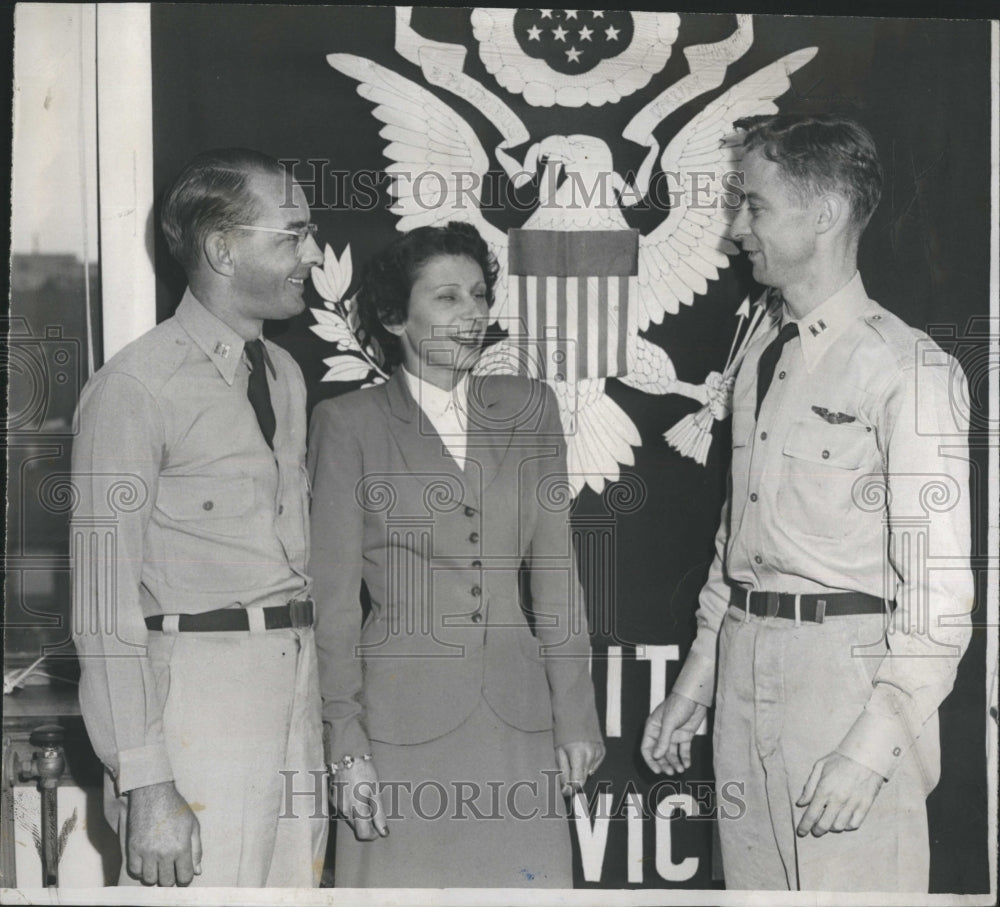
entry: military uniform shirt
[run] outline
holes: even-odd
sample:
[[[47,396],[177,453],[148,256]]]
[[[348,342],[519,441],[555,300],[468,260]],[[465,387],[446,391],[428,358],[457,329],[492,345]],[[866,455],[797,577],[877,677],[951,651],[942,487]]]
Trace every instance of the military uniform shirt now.
[[[973,590],[970,549],[967,388],[960,367],[930,339],[867,298],[859,273],[850,282],[801,321],[799,336],[786,343],[758,418],[754,418],[758,359],[780,328],[781,308],[767,313],[765,327],[751,345],[735,383],[733,403],[733,451],[729,492],[716,540],[716,554],[699,601],[698,633],[673,691],[706,705],[713,701],[717,635],[734,584],[752,590],[795,593],[861,592],[897,602],[888,630],[889,651],[876,672],[870,701],[837,750],[888,778],[929,721],[936,727],[936,710],[953,685],[957,667],[969,640]],[[923,741],[937,756],[937,732]]]
[[[153,677],[144,650],[147,632],[144,619],[152,615],[194,613],[234,606],[275,606],[307,593],[307,480],[305,470],[305,389],[300,370],[287,351],[264,341],[273,374],[268,378],[277,424],[273,453],[264,439],[247,395],[249,370],[241,338],[187,291],[175,315],[129,345],[108,362],[86,385],[79,404],[79,434],[73,446],[73,473],[77,500],[72,523],[75,639],[81,660],[81,708],[96,752],[115,777],[119,792],[173,779],[163,742],[162,711],[167,678]]]

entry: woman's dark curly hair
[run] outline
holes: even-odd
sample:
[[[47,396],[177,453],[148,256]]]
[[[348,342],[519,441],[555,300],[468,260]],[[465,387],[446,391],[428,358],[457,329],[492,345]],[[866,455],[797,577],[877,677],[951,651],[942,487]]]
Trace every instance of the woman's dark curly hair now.
[[[385,328],[384,324],[400,324],[407,319],[410,293],[422,266],[431,259],[441,255],[464,256],[476,262],[483,271],[488,306],[494,302],[493,291],[500,267],[487,244],[473,225],[453,221],[442,227],[421,227],[412,230],[397,239],[367,262],[362,272],[360,286],[356,296],[359,316],[364,333],[376,339],[383,350],[386,367],[394,368],[403,360],[398,338]]]

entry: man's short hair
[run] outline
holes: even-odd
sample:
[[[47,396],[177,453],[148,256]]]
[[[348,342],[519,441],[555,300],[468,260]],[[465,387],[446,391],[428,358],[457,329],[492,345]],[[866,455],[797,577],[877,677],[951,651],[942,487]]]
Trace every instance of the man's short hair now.
[[[253,224],[260,214],[258,199],[247,187],[248,178],[255,173],[284,175],[287,171],[276,159],[257,151],[240,148],[209,150],[198,155],[187,164],[165,196],[161,213],[161,224],[171,253],[190,275],[199,262],[204,242],[210,233],[228,228],[236,224]]]
[[[834,115],[812,115],[781,114],[773,116],[757,116],[738,119],[733,126],[744,131],[743,152],[759,150],[765,158],[777,164],[803,197],[813,197],[824,192],[835,191],[848,196],[851,210],[851,220],[860,231],[867,224],[881,197],[883,175],[873,138],[867,129],[851,119]]]

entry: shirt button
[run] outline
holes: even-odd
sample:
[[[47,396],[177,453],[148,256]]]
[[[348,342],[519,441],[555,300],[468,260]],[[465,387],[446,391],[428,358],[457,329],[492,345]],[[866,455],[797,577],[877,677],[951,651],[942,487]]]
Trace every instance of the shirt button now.
[[[895,747],[893,750],[893,755],[897,757],[900,756],[902,751],[900,747]]]
[[[779,380],[783,380],[786,376],[786,372],[785,371],[781,371],[778,376]]]
[[[754,560],[757,565],[762,564],[763,560],[761,556],[759,555],[755,555]]]
[[[470,542],[474,544],[479,542],[479,536],[478,532],[473,531],[468,537]]]
[[[283,505],[279,505],[277,510],[278,514],[278,515],[282,515],[284,510],[284,509]]]
[[[475,584],[470,591],[473,597],[479,597],[481,594],[481,587]]]
[[[751,493],[750,497],[750,501],[755,503],[758,499],[758,497],[756,493]]]
[[[823,450],[822,453],[822,458],[825,459],[829,459],[830,455],[830,454],[829,450]]]
[[[479,559],[472,561],[471,566],[472,567],[476,569],[478,569],[482,567],[482,563]]]
[[[210,511],[213,509],[214,505],[213,501],[207,500],[202,504],[204,511]]]
[[[761,433],[760,438],[762,441],[766,441],[767,437],[767,432],[765,431]]]
[[[474,516],[476,511],[471,506],[466,506],[464,509],[464,513],[466,517],[470,517]]]
[[[477,624],[482,621],[482,614],[479,612],[475,612],[471,618],[472,622]]]

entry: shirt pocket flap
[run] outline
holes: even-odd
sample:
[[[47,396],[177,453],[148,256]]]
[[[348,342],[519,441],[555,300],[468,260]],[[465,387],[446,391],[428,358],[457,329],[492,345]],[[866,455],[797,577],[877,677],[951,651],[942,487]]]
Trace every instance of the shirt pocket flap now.
[[[157,500],[157,507],[172,520],[210,520],[240,517],[250,510],[254,502],[253,480],[248,477],[173,476],[160,478]]]
[[[793,426],[783,448],[784,455],[794,458],[847,470],[859,469],[868,461],[871,446],[870,433],[862,426],[851,424],[832,424],[818,420],[802,420]]]

